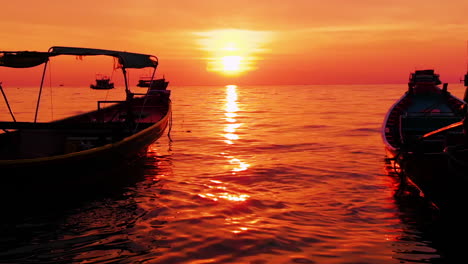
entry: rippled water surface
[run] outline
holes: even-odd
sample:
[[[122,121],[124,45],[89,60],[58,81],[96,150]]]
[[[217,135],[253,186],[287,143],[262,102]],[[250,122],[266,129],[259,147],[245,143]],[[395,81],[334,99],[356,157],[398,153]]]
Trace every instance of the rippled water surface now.
[[[147,158],[124,175],[135,180],[109,192],[103,190],[101,195],[88,195],[79,202],[56,208],[48,205],[18,208],[3,213],[0,228],[0,263],[322,263],[462,263],[449,261],[456,258],[450,238],[438,233],[437,216],[426,203],[417,198],[394,198],[398,182],[385,162],[385,155],[379,127],[389,106],[405,92],[405,85],[360,85],[318,86],[228,86],[172,87],[173,119],[171,130],[151,146]],[[55,117],[81,110],[85,104],[80,101],[96,95],[94,91],[75,89],[69,98],[60,93],[70,92],[70,87],[43,97],[51,103],[58,97],[63,101],[76,102],[76,110],[64,110],[71,105],[55,102],[56,110],[44,114]],[[17,116],[26,118],[28,104],[19,99],[17,90],[4,88],[15,99],[10,102]],[[451,92],[460,97],[463,93],[463,87],[454,84]],[[108,97],[107,92],[99,91],[99,96]],[[15,111],[14,103],[23,104]],[[93,102],[85,106],[96,107]],[[15,200],[5,202],[15,205]]]

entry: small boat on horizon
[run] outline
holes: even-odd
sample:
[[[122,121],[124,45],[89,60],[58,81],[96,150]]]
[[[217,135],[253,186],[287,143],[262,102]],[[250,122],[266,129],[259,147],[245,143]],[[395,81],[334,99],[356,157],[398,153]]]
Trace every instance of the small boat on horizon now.
[[[450,177],[448,173],[453,173],[453,168],[449,166],[449,160],[446,152],[447,148],[460,145],[467,139],[461,125],[466,115],[466,102],[451,94],[448,90],[448,84],[440,81],[439,75],[432,69],[425,70],[418,70],[410,74],[407,91],[390,108],[385,116],[381,131],[387,157],[394,167],[401,180],[402,185],[410,184],[416,187],[439,208],[447,204],[449,194],[454,192],[459,184],[465,184],[468,176],[460,177]]]
[[[114,88],[114,84],[108,76],[100,74],[98,74],[96,75],[95,84],[90,84],[90,88],[95,89],[100,89],[98,90],[107,89],[112,89]]]
[[[145,77],[140,77],[140,78],[136,86],[138,87],[145,88],[150,87],[153,89],[166,90],[166,89],[168,86],[169,82],[167,81],[166,80],[164,76],[162,77],[164,78],[155,79],[150,76],[143,76]]]

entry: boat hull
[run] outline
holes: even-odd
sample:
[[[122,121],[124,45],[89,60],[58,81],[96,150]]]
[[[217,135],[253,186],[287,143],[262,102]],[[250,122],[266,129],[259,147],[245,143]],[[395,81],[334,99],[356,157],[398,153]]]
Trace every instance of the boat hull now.
[[[466,184],[468,183],[467,174],[461,173],[461,171],[455,171],[450,168],[450,161],[448,157],[442,153],[443,154],[425,155],[421,156],[413,155],[407,156],[400,163],[404,172],[404,176],[407,177],[410,183],[418,187],[422,195],[424,196],[438,208],[446,211],[456,209],[460,201],[466,200],[464,196]]]
[[[116,141],[104,145],[78,151],[51,156],[19,159],[13,160],[0,160],[0,169],[4,175],[2,187],[14,187],[17,192],[22,188],[35,188],[38,186],[76,186],[91,185],[101,182],[112,180],[113,177],[99,178],[108,172],[127,166],[136,161],[144,157],[149,146],[163,135],[169,125],[171,113],[170,101],[167,107],[159,118],[156,123],[142,123],[137,125],[138,130]],[[64,119],[68,123],[87,116],[74,117],[70,120]]]
[[[461,126],[453,126],[453,124],[458,123],[465,117],[462,106],[466,103],[448,92],[446,84],[442,90],[435,83],[418,83],[410,82],[409,90],[391,106],[385,117],[382,127],[381,132],[387,158],[392,162],[397,173],[401,178],[401,182],[413,185],[426,197],[438,207],[448,208],[456,201],[460,190],[459,186],[466,186],[468,171],[458,171],[451,166],[449,157],[444,150],[448,147],[459,144],[464,140],[465,136]],[[448,126],[452,127],[440,133],[432,133]],[[427,78],[427,71],[424,78]]]
[[[463,144],[458,146],[449,147],[444,150],[444,153],[447,157],[449,170],[451,174],[456,175],[459,177],[464,178],[468,178],[468,146],[467,144]]]

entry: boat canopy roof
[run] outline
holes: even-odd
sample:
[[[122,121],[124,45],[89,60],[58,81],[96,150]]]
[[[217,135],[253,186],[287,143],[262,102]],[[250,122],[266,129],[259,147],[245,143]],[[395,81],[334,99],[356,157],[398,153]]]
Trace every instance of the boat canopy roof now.
[[[156,68],[158,64],[158,60],[156,56],[144,54],[110,50],[86,48],[74,47],[67,47],[55,46],[50,48],[48,52],[26,51],[0,51],[0,66],[16,68],[23,68],[34,67],[47,62],[50,57],[61,55],[89,56],[102,55],[117,57],[122,68],[140,68],[151,67]]]

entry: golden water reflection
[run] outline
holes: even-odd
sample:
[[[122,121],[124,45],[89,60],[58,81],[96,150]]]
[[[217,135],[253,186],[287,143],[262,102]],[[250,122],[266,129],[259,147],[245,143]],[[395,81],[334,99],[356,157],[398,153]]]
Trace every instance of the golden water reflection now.
[[[210,184],[206,185],[211,191],[203,193],[204,194],[199,194],[197,195],[203,198],[208,199],[209,199],[213,201],[217,201],[224,200],[235,202],[242,202],[247,200],[250,196],[246,194],[231,192],[230,192],[226,186],[227,184],[221,181],[217,180],[210,180]]]
[[[210,200],[214,202],[220,202],[225,201],[233,203],[238,203],[242,208],[245,204],[241,204],[245,202],[251,197],[247,194],[244,194],[239,192],[233,191],[228,190],[229,184],[219,180],[210,180],[210,183],[205,186],[210,190],[204,193],[198,194],[199,197]],[[249,230],[248,226],[255,225],[255,222],[259,220],[250,216],[245,216],[241,217],[225,217],[225,225],[229,227],[230,232],[237,234]],[[233,207],[237,209],[237,206]]]
[[[226,85],[226,95],[225,114],[224,112],[226,123],[224,129],[225,135],[224,133],[225,141],[228,145],[232,145],[240,138],[238,134],[236,134],[237,129],[243,125],[237,122],[237,112],[240,110],[238,104],[237,99],[238,101],[237,86],[235,85]],[[237,165],[232,169],[233,175],[235,172],[247,170],[250,165],[231,155],[226,155],[231,165]]]
[[[246,205],[245,202],[249,200],[250,196],[236,186],[230,186],[229,183],[218,180],[211,180],[205,186],[208,190],[198,194],[199,197],[210,200],[214,202],[231,202],[227,205],[237,204],[234,208],[240,208]],[[222,135],[225,143],[229,146],[233,146],[240,137],[236,131],[244,124],[237,122],[237,113],[240,109],[238,103],[237,85],[226,85],[226,102],[224,106],[224,118],[225,122]],[[253,217],[243,218],[231,217],[225,218],[225,223],[229,228],[230,232],[237,234],[249,230],[247,226],[251,226],[253,221],[258,221]],[[228,170],[234,175],[239,172],[247,170],[250,165],[246,162],[235,156],[228,147],[227,152],[219,153],[228,160]]]
[[[225,126],[224,131],[227,133],[223,136],[227,139],[224,141],[228,144],[234,144],[234,140],[239,139],[239,136],[235,134],[237,128],[238,128],[242,125],[237,122],[236,118],[238,113],[236,113],[239,109],[237,102],[238,97],[237,94],[237,85],[226,85],[226,98],[225,111],[224,115],[227,117],[225,119],[227,123]]]
[[[234,172],[237,172],[247,170],[250,165],[238,159],[233,157],[228,157],[232,159],[229,160],[230,164],[237,165],[237,167],[235,167],[231,170]]]

